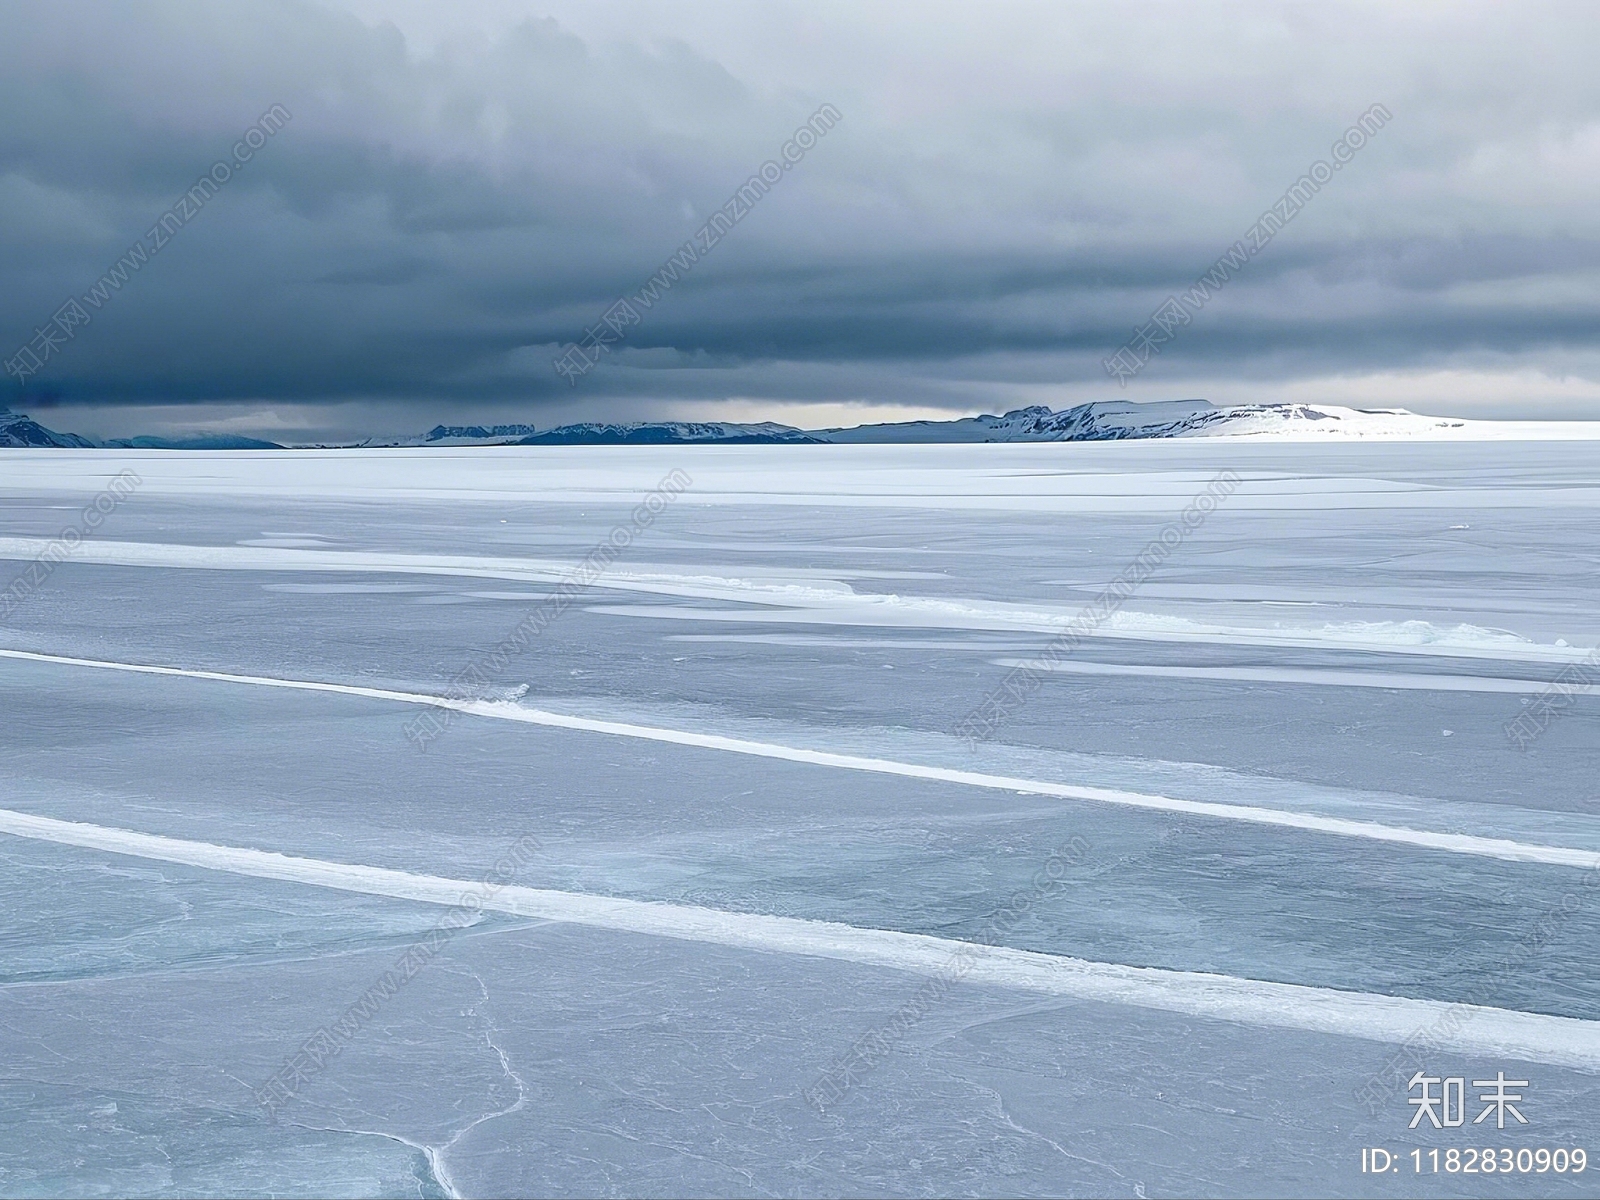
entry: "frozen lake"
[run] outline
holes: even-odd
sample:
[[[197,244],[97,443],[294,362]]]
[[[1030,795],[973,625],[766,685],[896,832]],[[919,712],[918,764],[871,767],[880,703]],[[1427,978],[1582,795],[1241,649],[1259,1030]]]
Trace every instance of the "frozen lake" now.
[[[1600,701],[1570,683],[1600,676],[1600,467],[1590,443],[1197,441],[1025,445],[620,447],[295,452],[0,451],[0,590],[0,780],[0,1195],[1596,1195],[1597,1172],[1448,1173],[1448,1150],[1600,1150]],[[1415,1071],[1466,1082],[1464,1125],[1412,1128]],[[1520,1080],[1522,1122],[1477,1121],[1481,1079]],[[1220,477],[1236,480],[1188,524],[1182,514]],[[1374,1146],[1397,1158],[1393,1173],[1364,1172]],[[1128,594],[1086,618],[1119,575]]]

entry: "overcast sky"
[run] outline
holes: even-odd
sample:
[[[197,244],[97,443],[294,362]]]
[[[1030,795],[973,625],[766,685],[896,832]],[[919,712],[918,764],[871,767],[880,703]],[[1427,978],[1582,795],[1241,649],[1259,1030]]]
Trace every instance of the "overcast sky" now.
[[[1600,417],[1600,23],[1590,5],[741,3],[339,0],[0,3],[1,352],[8,361],[138,242],[149,256],[21,386],[8,375],[0,402],[90,435],[225,429],[286,438],[416,433],[439,421],[554,421],[674,416],[821,424],[1107,399],[1310,400],[1477,416]],[[824,104],[842,117],[573,385],[551,363],[620,297],[632,295]],[[1182,295],[1376,103],[1392,115],[1120,389],[1103,365],[1169,296]],[[273,105],[290,117],[241,163],[233,148]],[[220,161],[227,181],[185,207],[178,200]]]

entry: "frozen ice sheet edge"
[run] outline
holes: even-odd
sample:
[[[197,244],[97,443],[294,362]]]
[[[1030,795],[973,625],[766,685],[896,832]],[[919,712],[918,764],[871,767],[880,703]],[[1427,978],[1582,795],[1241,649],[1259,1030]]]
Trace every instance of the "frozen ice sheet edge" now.
[[[966,981],[1064,997],[1174,1012],[1190,1016],[1397,1044],[1452,1012],[1467,1017],[1437,1048],[1466,1054],[1510,1058],[1600,1073],[1600,1022],[1518,1011],[1092,961],[922,935],[823,922],[507,885],[483,901],[483,907],[524,917],[749,950],[834,959],[925,975],[947,971],[956,953],[971,962]],[[0,833],[235,874],[452,906],[475,886],[469,881],[186,840],[0,809]]]
[[[469,700],[362,686],[80,658],[0,648],[0,658],[87,668],[343,695],[443,708],[474,716],[577,731],[632,738],[801,763],[1072,800],[1251,823],[1467,855],[1588,870],[1600,870],[1600,851],[1406,827],[1289,810],[1201,801],[1112,789],[1073,785],[878,758],[809,749],[719,735],[564,714],[501,701]]]

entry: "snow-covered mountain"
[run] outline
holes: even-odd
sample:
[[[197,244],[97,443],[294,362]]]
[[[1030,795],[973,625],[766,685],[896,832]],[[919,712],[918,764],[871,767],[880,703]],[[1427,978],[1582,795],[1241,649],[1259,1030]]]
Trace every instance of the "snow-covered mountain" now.
[[[1399,437],[1467,427],[1458,419],[1426,417],[1400,410],[1358,410],[1344,407],[1295,403],[1219,406],[1200,399],[1168,402],[1097,402],[1057,411],[1041,406],[948,421],[914,421],[808,431],[771,422],[755,423],[709,422],[577,423],[536,431],[532,425],[438,426],[423,436],[384,444],[398,446],[646,444],[689,443],[821,443],[856,444],[1081,441],[1232,435],[1273,436]]]
[[[198,450],[284,449],[279,443],[235,435],[215,435],[197,434],[190,436],[169,437],[153,436],[139,436],[123,439],[109,439],[98,444],[107,448]]]
[[[23,414],[14,413],[7,408],[0,406],[0,447],[92,447],[94,443],[77,435],[58,433],[43,426]]]
[[[559,426],[540,431],[532,424],[437,426],[423,436],[384,442],[367,442],[362,445],[392,447],[617,444],[660,444],[717,442],[742,444],[824,441],[822,437],[792,427],[770,422],[754,423],[663,421],[659,422],[610,423],[588,422]]]
[[[804,443],[825,441],[821,436],[777,423],[685,422],[668,421],[645,423],[583,423],[561,426],[518,439],[514,444],[523,445],[568,444],[650,444],[719,442],[726,443]]]
[[[921,443],[1087,441],[1234,435],[1321,435],[1339,437],[1397,437],[1465,427],[1466,422],[1457,419],[1427,417],[1397,409],[1363,410],[1334,406],[1295,403],[1218,406],[1203,400],[1140,403],[1120,401],[1088,403],[1060,411],[1038,406],[1011,411],[1002,416],[984,415],[956,420],[903,422],[816,431],[815,437],[835,443]]]
[[[536,433],[536,426],[531,424],[465,425],[447,425],[439,424],[421,437],[404,439],[385,445],[410,446],[462,446],[512,444],[518,440]]]
[[[21,414],[0,407],[0,447],[93,448],[97,447],[114,448],[194,450],[245,449],[281,449],[277,443],[235,435],[198,435],[173,437],[147,436],[113,439],[97,442],[76,434],[56,432]]]
[[[389,444],[407,446],[452,445],[554,445],[704,443],[809,443],[870,444],[1085,441],[1237,435],[1260,436],[1401,437],[1467,428],[1467,421],[1422,416],[1398,409],[1360,410],[1336,406],[1295,403],[1218,406],[1203,400],[1141,403],[1119,401],[1090,403],[1059,411],[1038,405],[1002,414],[941,421],[911,421],[809,431],[770,422],[756,424],[715,422],[577,423],[535,432],[531,425],[438,426],[423,437]]]
[[[913,421],[807,431],[778,423],[692,422],[576,423],[539,431],[531,424],[437,426],[421,437],[359,443],[365,447],[449,447],[453,446],[720,443],[791,443],[882,444],[1080,441],[1231,436],[1306,438],[1401,438],[1455,433],[1466,437],[1527,436],[1526,423],[1490,422],[1423,416],[1399,409],[1361,410],[1338,406],[1297,403],[1218,405],[1202,400],[1139,403],[1122,401],[1088,403],[1059,411],[1038,405],[1005,413],[941,421]],[[273,449],[278,444],[232,435],[198,435],[183,437],[137,437],[96,443],[73,434],[56,433],[22,415],[0,408],[0,446],[89,447],[94,446],[172,449]]]

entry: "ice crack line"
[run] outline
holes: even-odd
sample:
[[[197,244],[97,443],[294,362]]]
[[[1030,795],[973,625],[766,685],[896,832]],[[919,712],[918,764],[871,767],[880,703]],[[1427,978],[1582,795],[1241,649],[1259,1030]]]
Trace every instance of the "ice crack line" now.
[[[1436,1040],[1439,1052],[1540,1062],[1600,1074],[1600,1021],[1248,979],[1217,974],[1129,966],[883,929],[508,885],[483,902],[493,910],[608,930],[758,951],[831,959],[925,975],[939,975],[958,949],[970,963],[967,982],[1184,1014],[1189,1016],[1399,1044],[1419,1028],[1450,1029]],[[0,833],[236,874],[453,906],[469,881],[186,840],[0,809]],[[1447,1011],[1456,1015],[1450,1026],[1439,1020]]]
[[[0,657],[60,665],[342,695],[448,709],[477,717],[644,740],[801,763],[1065,799],[1273,826],[1474,856],[1591,870],[1600,868],[1600,851],[1414,828],[1265,807],[1193,800],[1114,789],[1074,785],[805,748],[705,733],[583,717],[527,707],[512,702],[463,699],[353,685],[80,658],[0,648]]]
[[[504,1049],[494,1038],[498,1030],[489,1011],[491,1000],[487,987],[479,973],[469,968],[470,973],[477,984],[481,995],[479,1014],[485,1024],[484,1039],[497,1056],[504,1073],[516,1084],[517,1094],[514,1102],[495,1111],[482,1114],[460,1129],[431,1155],[435,1174],[446,1191],[453,1197],[462,1194],[445,1164],[445,1155],[469,1133],[488,1121],[513,1114],[525,1108],[529,1099],[529,1089],[520,1074],[514,1070]]]

